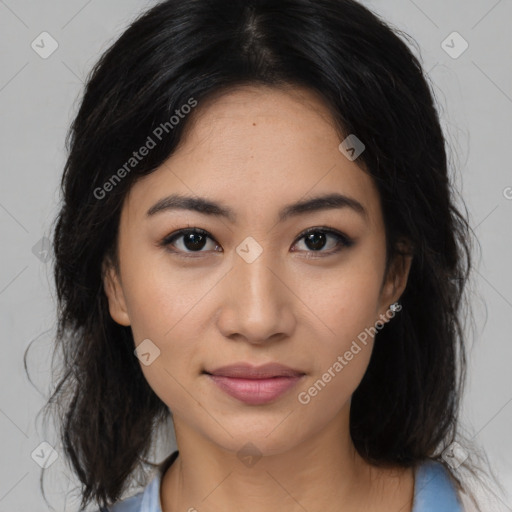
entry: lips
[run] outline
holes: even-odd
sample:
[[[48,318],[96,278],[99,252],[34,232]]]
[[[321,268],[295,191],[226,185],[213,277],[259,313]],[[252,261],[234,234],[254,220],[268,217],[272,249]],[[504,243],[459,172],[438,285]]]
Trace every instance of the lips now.
[[[204,372],[215,385],[220,390],[234,398],[249,405],[261,405],[274,401],[299,382],[305,373],[277,363],[272,363],[257,367],[244,363],[239,363]]]
[[[247,363],[238,363],[236,364],[221,367],[205,372],[211,375],[235,378],[254,379],[264,379],[276,377],[299,377],[305,373],[278,363],[270,363],[260,366],[253,366]]]

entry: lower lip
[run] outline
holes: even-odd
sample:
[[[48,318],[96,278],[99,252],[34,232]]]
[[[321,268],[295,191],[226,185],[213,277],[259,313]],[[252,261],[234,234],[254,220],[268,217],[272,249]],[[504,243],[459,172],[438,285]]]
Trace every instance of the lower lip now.
[[[247,404],[254,405],[258,405],[268,403],[276,399],[298,383],[302,376],[290,377],[280,377],[257,379],[231,378],[229,377],[207,374],[219,388],[231,396]]]

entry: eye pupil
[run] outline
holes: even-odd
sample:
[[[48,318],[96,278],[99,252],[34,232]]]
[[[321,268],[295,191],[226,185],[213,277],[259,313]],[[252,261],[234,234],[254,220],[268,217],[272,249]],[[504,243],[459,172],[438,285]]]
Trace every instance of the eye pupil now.
[[[309,233],[306,237],[305,241],[310,249],[315,250],[321,249],[325,245],[326,237],[325,233],[319,232],[312,232],[314,233]]]
[[[190,250],[195,250],[202,249],[204,246],[206,238],[203,234],[199,233],[192,232],[190,233],[184,234],[184,245]],[[192,242],[191,244],[188,242]]]

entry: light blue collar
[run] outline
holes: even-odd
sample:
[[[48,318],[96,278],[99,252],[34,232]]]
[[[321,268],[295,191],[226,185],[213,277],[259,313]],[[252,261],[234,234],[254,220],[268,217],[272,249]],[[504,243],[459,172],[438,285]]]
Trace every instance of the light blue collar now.
[[[413,512],[428,512],[432,511],[455,512],[463,512],[462,506],[458,498],[457,493],[448,472],[441,463],[433,460],[427,460],[417,467],[415,474],[415,484]]]

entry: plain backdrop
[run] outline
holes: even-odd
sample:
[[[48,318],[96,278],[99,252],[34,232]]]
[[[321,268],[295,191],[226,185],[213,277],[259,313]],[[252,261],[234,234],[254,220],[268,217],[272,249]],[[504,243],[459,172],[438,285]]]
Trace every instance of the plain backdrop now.
[[[85,76],[101,54],[139,12],[155,3],[131,0],[56,0],[52,1],[0,0],[0,163],[1,173],[0,206],[1,246],[0,287],[1,340],[0,375],[0,512],[49,510],[40,492],[41,460],[47,455],[59,458],[45,470],[44,482],[47,495],[55,510],[77,511],[73,493],[77,482],[59,454],[59,441],[54,431],[42,427],[37,415],[50,388],[50,354],[55,322],[55,308],[51,253],[47,252],[50,228],[59,204],[59,182],[66,156],[64,145],[66,132],[78,105]],[[512,218],[511,125],[512,109],[512,2],[508,0],[428,0],[377,0],[363,2],[394,26],[407,32],[418,42],[422,63],[434,84],[440,115],[451,149],[454,182],[469,210],[470,222],[480,242],[481,257],[476,254],[471,296],[477,329],[470,345],[469,373],[462,418],[473,439],[483,447],[506,488],[512,490],[512,336],[509,329],[512,312],[512,246],[510,222]],[[33,385],[28,381],[23,364],[23,352],[33,340],[28,362]],[[161,449],[160,459],[170,450],[168,444]],[[504,510],[512,510],[510,497]],[[35,46],[43,36],[46,43]],[[59,46],[47,57],[54,44]]]

